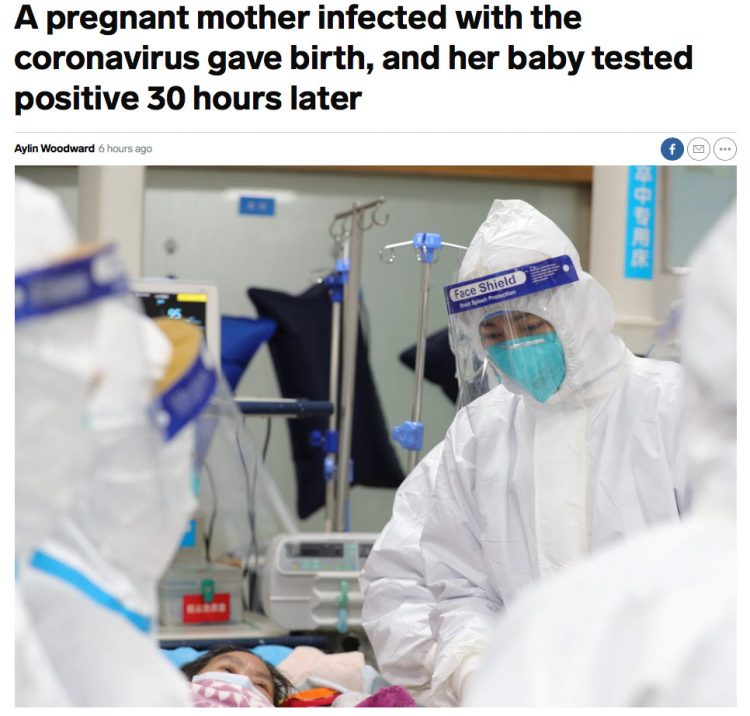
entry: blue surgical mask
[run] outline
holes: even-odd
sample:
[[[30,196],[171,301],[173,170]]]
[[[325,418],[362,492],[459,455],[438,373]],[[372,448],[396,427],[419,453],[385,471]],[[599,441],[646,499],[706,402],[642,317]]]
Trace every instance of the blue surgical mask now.
[[[565,360],[563,348],[556,333],[548,333],[518,338],[487,347],[487,351],[492,361],[496,366],[540,403],[546,402],[559,388],[565,376]]]

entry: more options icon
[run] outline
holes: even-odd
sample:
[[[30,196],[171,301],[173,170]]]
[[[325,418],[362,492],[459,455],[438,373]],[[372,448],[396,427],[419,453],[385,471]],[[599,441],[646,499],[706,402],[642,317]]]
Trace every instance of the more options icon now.
[[[711,153],[711,145],[706,139],[699,137],[691,139],[687,146],[688,155],[694,160],[701,161],[705,160]]]
[[[661,149],[662,156],[669,161],[674,161],[679,159],[684,153],[684,144],[677,138],[673,137],[669,137],[662,142]]]
[[[730,138],[726,137],[722,137],[715,142],[713,148],[714,153],[717,158],[723,161],[729,161],[735,157],[737,150],[735,142]]]

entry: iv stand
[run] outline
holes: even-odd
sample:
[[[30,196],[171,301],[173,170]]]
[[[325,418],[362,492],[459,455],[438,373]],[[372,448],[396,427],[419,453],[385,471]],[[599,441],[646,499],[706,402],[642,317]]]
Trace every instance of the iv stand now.
[[[338,415],[340,424],[338,460],[336,477],[334,531],[347,531],[349,486],[351,474],[350,464],[355,380],[359,318],[359,300],[363,243],[363,233],[373,226],[385,226],[389,217],[378,218],[377,212],[385,201],[383,196],[375,200],[364,204],[354,203],[351,210],[337,214],[334,218],[331,227],[331,236],[342,237],[348,234],[348,280],[344,286],[343,325],[341,353],[343,362]],[[333,349],[330,367],[334,365]],[[369,224],[364,223],[369,211]],[[341,229],[337,232],[334,228],[338,223]],[[332,375],[338,375],[338,368]]]
[[[385,250],[390,250],[390,255],[383,260],[392,264],[395,260],[395,248],[413,246],[416,251],[416,258],[421,264],[421,303],[418,318],[415,369],[415,381],[411,420],[393,428],[392,437],[409,451],[407,462],[407,475],[416,467],[423,444],[424,425],[420,422],[422,402],[422,393],[426,346],[428,304],[432,267],[437,260],[440,249],[445,246],[465,251],[466,247],[443,242],[439,234],[431,233],[417,233],[411,241],[388,245],[379,251],[382,260]]]
[[[340,350],[341,301],[332,301],[332,325],[329,385],[329,400],[333,403],[334,409],[329,419],[329,433],[335,433],[337,427],[338,411],[338,385]],[[327,446],[327,452],[325,460],[326,471],[325,502],[325,531],[330,533],[333,529],[333,524],[335,508],[335,496],[333,475],[335,471],[338,446]]]
[[[348,281],[348,259],[345,254],[347,245],[345,241],[349,235],[345,228],[340,238],[331,234],[336,243],[335,262],[335,271],[327,279],[331,294],[331,333],[329,375],[329,399],[334,407],[329,419],[328,430],[324,444],[326,455],[324,462],[325,481],[325,514],[324,527],[326,532],[332,532],[335,513],[335,491],[334,478],[336,470],[336,460],[339,448],[339,434],[337,430],[339,411],[339,381],[341,338],[341,313],[344,294],[344,287]]]

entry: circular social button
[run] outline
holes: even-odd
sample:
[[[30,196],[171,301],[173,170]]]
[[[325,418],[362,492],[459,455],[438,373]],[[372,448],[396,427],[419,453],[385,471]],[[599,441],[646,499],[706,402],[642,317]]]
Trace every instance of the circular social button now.
[[[669,137],[662,142],[661,149],[662,156],[669,161],[674,161],[679,159],[684,153],[684,144],[677,138],[673,137]]]
[[[697,161],[704,161],[710,154],[710,144],[706,139],[699,137],[691,139],[687,146],[688,155],[693,159]]]
[[[714,143],[713,151],[716,157],[721,160],[726,161],[733,159],[736,155],[737,149],[735,142],[730,138],[726,137],[722,137]]]

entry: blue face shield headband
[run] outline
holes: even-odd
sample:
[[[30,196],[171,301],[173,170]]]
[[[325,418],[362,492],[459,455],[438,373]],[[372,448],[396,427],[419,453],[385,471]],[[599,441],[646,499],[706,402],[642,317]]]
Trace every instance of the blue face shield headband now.
[[[563,348],[556,333],[551,332],[515,338],[498,344],[487,346],[487,351],[492,362],[505,374],[518,384],[536,400],[541,403],[546,402],[559,388],[565,376],[565,360]]]

